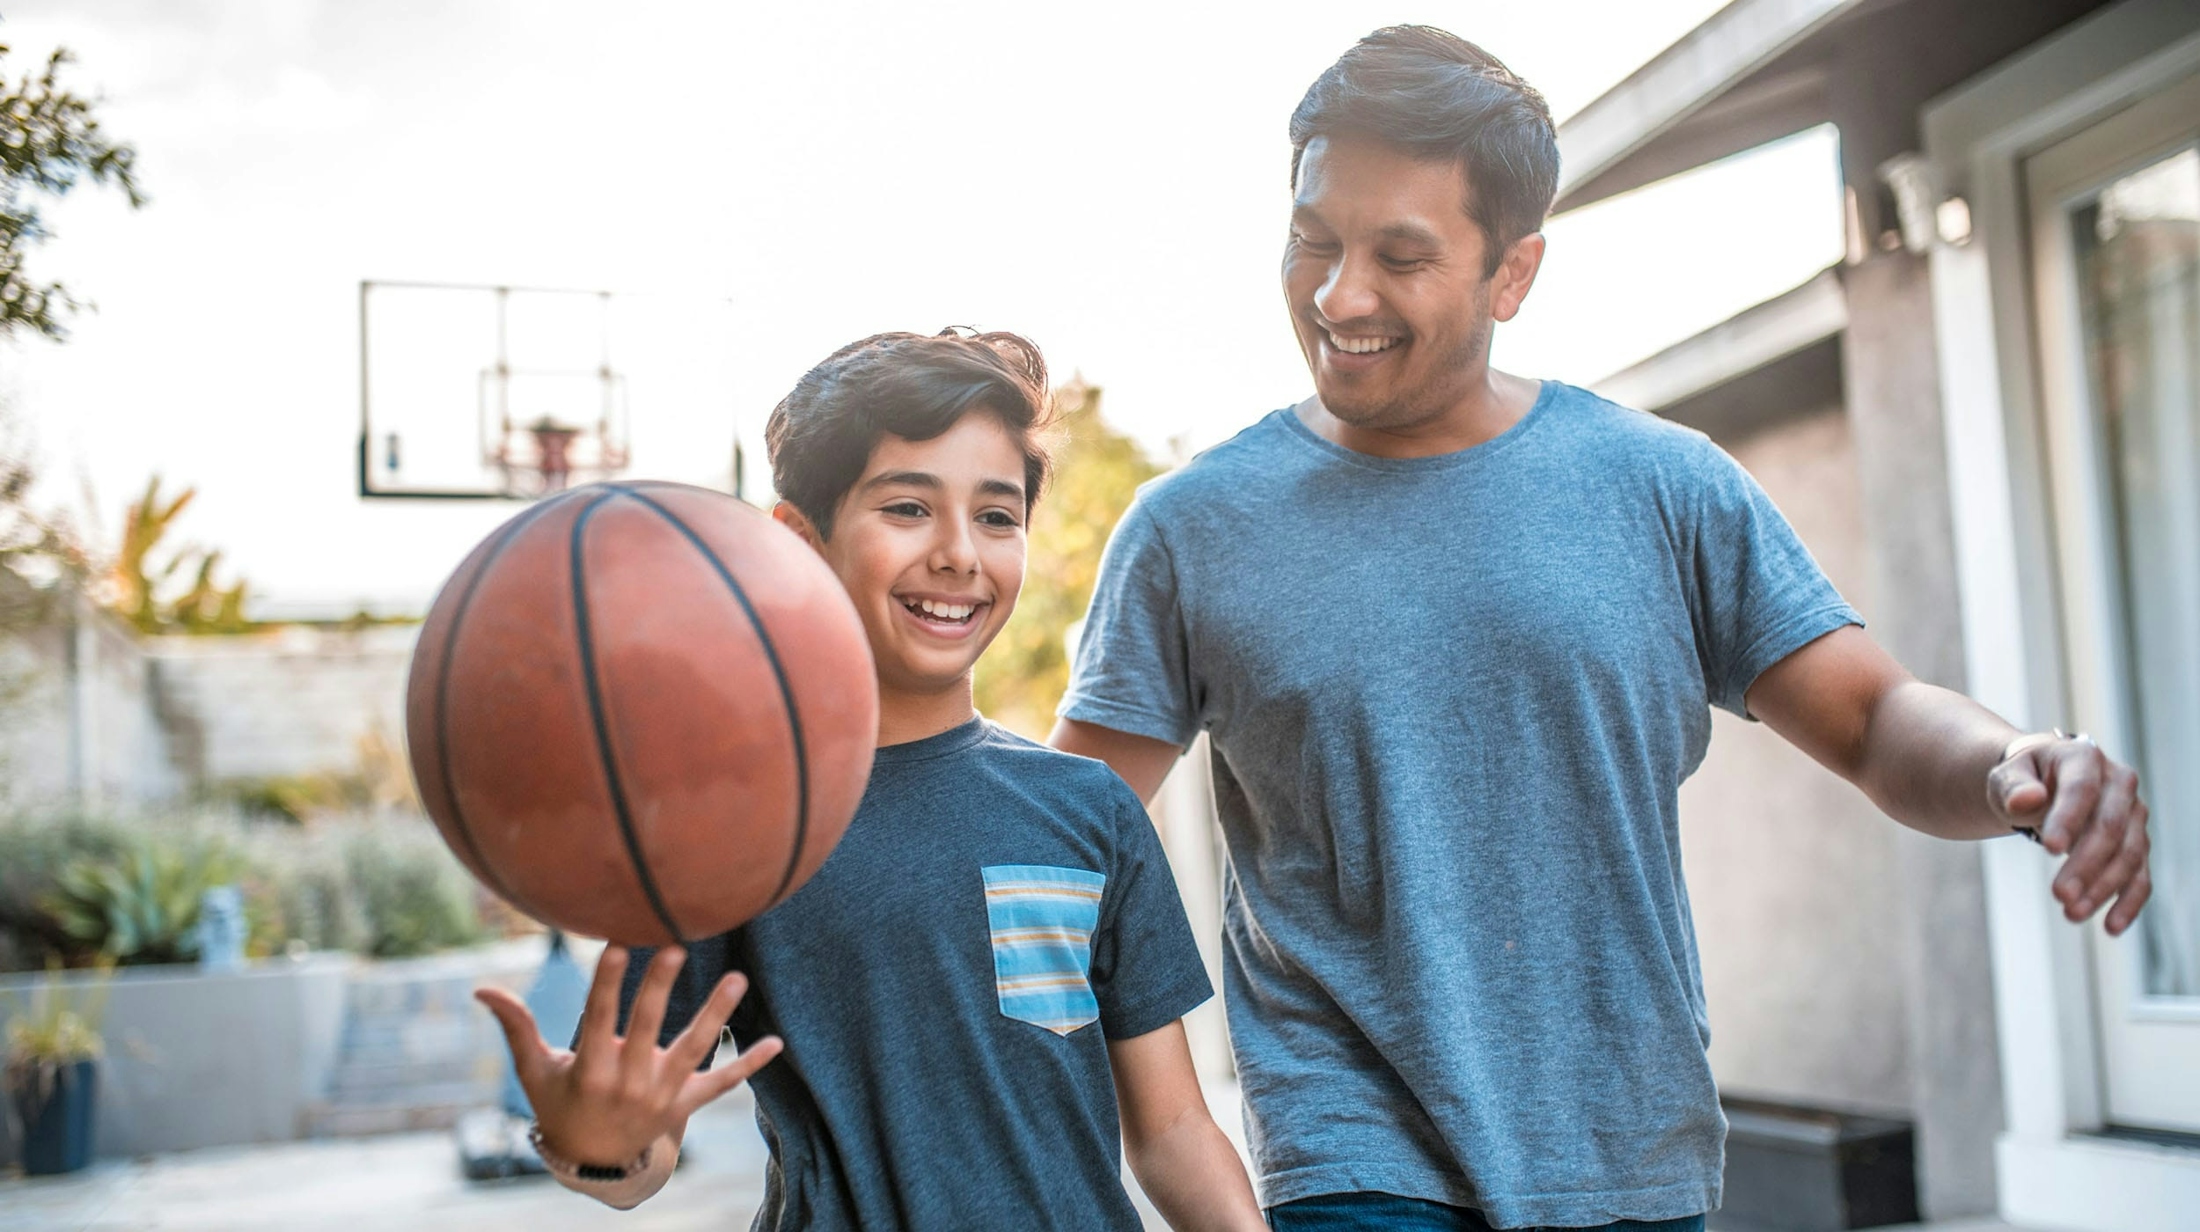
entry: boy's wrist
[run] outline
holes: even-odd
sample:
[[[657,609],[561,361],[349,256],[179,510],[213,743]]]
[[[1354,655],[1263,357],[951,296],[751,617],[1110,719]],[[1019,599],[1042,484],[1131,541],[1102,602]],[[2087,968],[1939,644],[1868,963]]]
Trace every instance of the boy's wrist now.
[[[640,1152],[621,1159],[597,1159],[569,1154],[548,1141],[540,1121],[530,1125],[529,1142],[548,1169],[561,1179],[593,1183],[615,1183],[646,1171],[659,1143],[653,1142],[643,1147]]]
[[[530,1128],[530,1140],[551,1175],[562,1185],[620,1210],[631,1209],[661,1190],[676,1165],[680,1145],[668,1134],[660,1136],[637,1156],[618,1165],[591,1164],[569,1159],[544,1142],[539,1122]]]

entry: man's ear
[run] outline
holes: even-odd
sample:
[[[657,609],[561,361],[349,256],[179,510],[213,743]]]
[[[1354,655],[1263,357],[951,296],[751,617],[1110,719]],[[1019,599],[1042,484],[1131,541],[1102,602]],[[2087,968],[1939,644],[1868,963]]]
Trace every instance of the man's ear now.
[[[790,502],[783,500],[776,502],[770,515],[781,524],[789,528],[822,555],[824,550],[824,540],[808,517]]]
[[[1542,233],[1532,233],[1514,242],[1508,249],[1500,266],[1493,277],[1491,316],[1498,322],[1510,321],[1518,312],[1533,285],[1546,250],[1546,242]]]

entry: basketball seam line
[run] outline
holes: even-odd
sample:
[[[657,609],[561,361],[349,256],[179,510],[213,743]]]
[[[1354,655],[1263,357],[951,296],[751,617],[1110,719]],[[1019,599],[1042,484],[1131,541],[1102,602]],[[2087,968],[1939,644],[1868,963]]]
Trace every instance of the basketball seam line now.
[[[635,489],[615,484],[611,486],[654,511],[693,545],[724,582],[750,622],[774,674],[786,712],[796,767],[797,801],[793,849],[787,867],[769,902],[775,906],[787,893],[806,849],[809,800],[808,768],[805,741],[791,682],[766,626],[731,570],[687,524],[659,503]]]
[[[570,537],[570,567],[578,647],[599,754],[623,840],[638,880],[652,909],[675,943],[684,945],[686,940],[675,922],[649,870],[632,818],[612,748],[595,660],[588,610],[583,562],[585,527],[598,508],[625,489],[612,489],[593,499],[576,517]]]
[[[483,562],[460,595],[444,640],[443,654],[437,668],[434,738],[448,808],[468,851],[472,853],[492,888],[506,899],[532,914],[540,914],[507,884],[483,852],[459,803],[454,762],[450,758],[449,723],[449,688],[461,627],[478,589],[502,553],[526,526],[546,512],[556,502],[545,502],[516,517],[500,531]]]

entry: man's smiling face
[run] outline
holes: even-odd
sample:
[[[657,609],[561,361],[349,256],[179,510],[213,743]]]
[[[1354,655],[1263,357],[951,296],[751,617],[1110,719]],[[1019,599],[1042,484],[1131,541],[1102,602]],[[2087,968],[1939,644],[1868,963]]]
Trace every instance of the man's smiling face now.
[[[1307,143],[1299,164],[1293,214],[1282,273],[1293,324],[1322,404],[1341,421],[1370,429],[1408,429],[1431,421],[1458,405],[1484,372],[1492,321],[1492,276],[1485,274],[1487,241],[1466,207],[1468,186],[1458,163],[1418,158],[1370,137],[1320,136]],[[1519,298],[1510,296],[1501,316],[1511,317]]]
[[[858,481],[845,495],[834,517],[830,539],[816,545],[852,598],[869,636],[882,690],[911,694],[937,693],[964,678],[1012,612],[1023,580],[1026,546],[1025,457],[1020,443],[993,414],[974,408],[938,437],[919,442],[891,435],[880,437]]]

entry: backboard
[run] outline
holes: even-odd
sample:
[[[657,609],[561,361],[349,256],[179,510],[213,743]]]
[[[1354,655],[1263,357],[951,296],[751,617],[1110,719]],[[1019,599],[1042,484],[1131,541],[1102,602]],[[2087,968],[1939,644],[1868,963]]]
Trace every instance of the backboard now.
[[[738,483],[730,351],[734,341],[729,301],[591,291],[368,281],[360,291],[361,421],[357,463],[359,495],[371,499],[532,499],[579,484],[630,473],[731,489]]]

